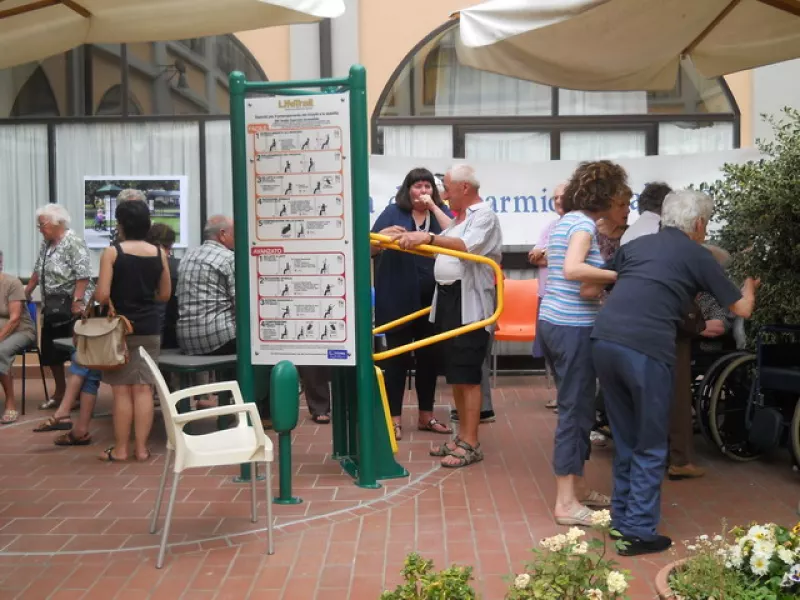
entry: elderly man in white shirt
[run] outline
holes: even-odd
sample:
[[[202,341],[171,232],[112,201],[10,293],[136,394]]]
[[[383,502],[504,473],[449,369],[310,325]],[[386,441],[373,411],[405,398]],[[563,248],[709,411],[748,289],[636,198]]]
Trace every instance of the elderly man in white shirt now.
[[[638,206],[639,218],[624,232],[619,243],[623,245],[645,235],[659,233],[661,217],[661,208],[665,198],[672,190],[666,183],[656,182],[651,182],[646,184],[638,199]]]
[[[453,386],[453,393],[460,424],[460,433],[455,439],[432,450],[430,455],[442,457],[442,467],[459,468],[484,459],[478,439],[478,428],[480,420],[482,367],[490,339],[490,327],[474,330],[441,343],[445,364],[446,381]],[[502,253],[502,236],[499,220],[489,204],[483,202],[479,195],[480,184],[473,168],[467,165],[456,165],[450,169],[444,178],[445,193],[451,207],[459,215],[441,235],[433,235],[426,232],[408,232],[394,236],[400,246],[409,249],[424,244],[485,256],[499,263]],[[488,265],[458,259],[445,255],[437,255],[434,271],[437,287],[434,296],[431,318],[439,331],[446,331],[487,318],[493,314],[496,304],[494,272]]]

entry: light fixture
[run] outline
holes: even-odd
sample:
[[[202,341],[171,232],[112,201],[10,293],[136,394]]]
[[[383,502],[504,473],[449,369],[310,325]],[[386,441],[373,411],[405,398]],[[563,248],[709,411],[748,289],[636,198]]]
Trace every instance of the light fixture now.
[[[179,89],[188,89],[189,87],[186,77],[186,63],[181,59],[176,57],[174,63],[166,65],[157,65],[163,69],[156,77],[160,77],[166,74],[170,74],[166,78],[166,82],[171,82],[177,78],[175,87]]]

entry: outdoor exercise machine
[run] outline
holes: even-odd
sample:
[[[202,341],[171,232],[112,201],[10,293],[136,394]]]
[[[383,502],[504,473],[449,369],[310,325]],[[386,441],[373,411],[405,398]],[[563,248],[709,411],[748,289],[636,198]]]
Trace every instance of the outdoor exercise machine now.
[[[333,367],[332,392],[333,456],[361,487],[378,488],[381,480],[408,476],[408,471],[394,459],[397,450],[381,370],[373,363],[495,323],[502,310],[502,272],[496,263],[485,257],[429,246],[404,251],[384,235],[370,234],[369,164],[365,68],[359,65],[351,67],[348,77],[284,82],[247,82],[243,74],[235,71],[229,77],[232,153],[236,288],[237,377],[245,401],[255,402],[258,387],[266,384],[254,376],[257,367],[289,361],[297,365],[324,365]],[[494,314],[488,319],[373,355],[374,335],[428,314],[430,307],[372,330],[370,245],[431,257],[440,253],[489,265],[497,276],[498,305]],[[290,278],[284,289],[284,271],[275,276],[261,276],[260,260],[275,261],[273,255],[286,256],[284,264],[289,264],[292,255],[303,254],[301,265],[313,264],[313,257],[338,255],[343,256],[341,299],[349,312],[341,320],[348,332],[339,346],[318,336],[311,352],[290,353],[301,346],[300,335],[287,342],[290,327],[300,334],[322,328],[325,317],[304,321],[302,327],[284,318],[288,310],[265,317],[261,311],[264,306],[285,306],[284,291],[295,285]],[[306,211],[304,202],[314,203],[327,185],[329,197],[342,198],[342,235],[326,245],[308,235],[334,222],[326,201],[325,221],[316,221],[317,230],[308,226],[312,217],[323,218],[321,212],[292,219],[291,210]],[[273,374],[272,390],[281,397],[271,398],[274,413],[277,408],[283,436],[296,424],[297,394],[288,392],[290,387],[297,388],[296,369],[283,363]],[[335,175],[327,176],[323,159],[340,159],[341,188],[335,188]],[[331,155],[330,130],[341,130],[341,154]],[[326,112],[319,112],[319,126],[309,127],[317,97]],[[261,291],[275,280],[281,281],[281,294]],[[262,204],[281,206],[267,217],[258,214]],[[313,173],[303,164],[313,159],[301,154],[316,151]],[[264,167],[258,176],[260,164],[270,164],[274,156],[280,159],[280,167]],[[241,467],[241,480],[249,480],[252,475],[247,464]],[[336,110],[336,106],[350,106],[346,121]],[[306,305],[318,296],[332,297],[326,292],[304,296]],[[310,140],[312,129],[317,131],[316,150]],[[294,154],[287,168],[283,152]],[[267,139],[258,151],[259,135]],[[281,445],[281,453],[288,451],[288,442]],[[286,170],[300,168],[295,175]]]

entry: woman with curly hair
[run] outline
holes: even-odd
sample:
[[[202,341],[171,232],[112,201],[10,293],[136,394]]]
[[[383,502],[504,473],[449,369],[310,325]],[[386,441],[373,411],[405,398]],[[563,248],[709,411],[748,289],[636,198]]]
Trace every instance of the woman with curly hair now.
[[[553,466],[557,481],[557,494],[554,516],[557,523],[564,525],[591,525],[592,510],[586,507],[604,508],[610,505],[610,498],[595,491],[583,492],[584,464],[590,453],[590,433],[595,421],[596,378],[592,362],[590,334],[601,302],[581,297],[581,283],[608,285],[616,281],[616,273],[603,269],[604,263],[596,238],[598,220],[609,215],[614,206],[630,199],[632,194],[627,182],[627,173],[618,165],[607,160],[581,163],[572,176],[564,193],[563,203],[566,213],[554,228],[548,242],[548,292],[541,303],[539,333],[546,358],[553,365],[557,387],[558,424],[555,432]]]

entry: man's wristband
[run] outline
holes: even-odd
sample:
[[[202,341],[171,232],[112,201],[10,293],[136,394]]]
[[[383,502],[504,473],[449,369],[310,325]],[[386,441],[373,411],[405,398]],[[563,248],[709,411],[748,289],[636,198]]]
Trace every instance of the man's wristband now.
[[[433,245],[434,239],[435,238],[434,234],[429,234],[429,240],[428,245]]]

